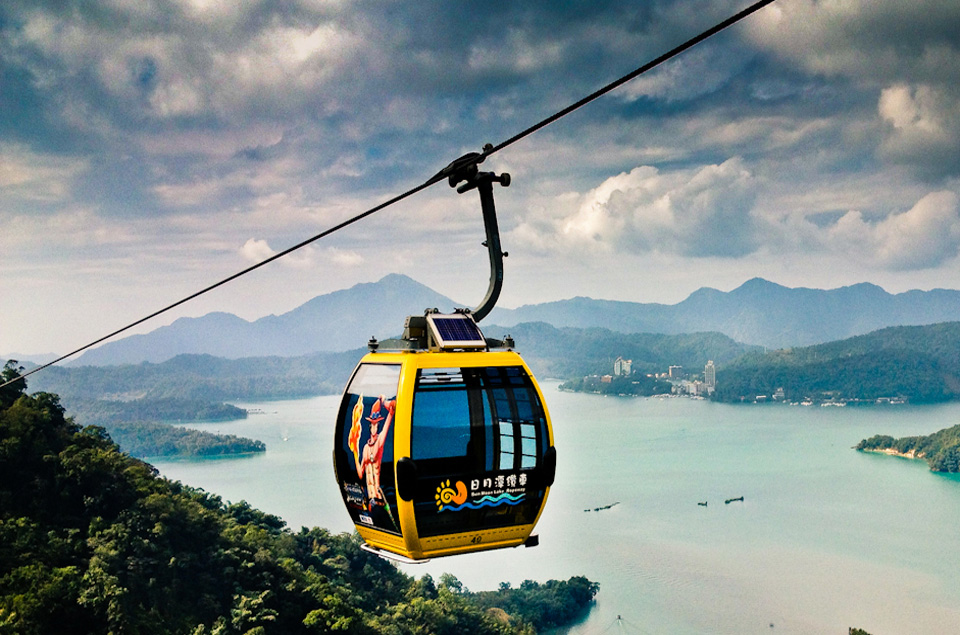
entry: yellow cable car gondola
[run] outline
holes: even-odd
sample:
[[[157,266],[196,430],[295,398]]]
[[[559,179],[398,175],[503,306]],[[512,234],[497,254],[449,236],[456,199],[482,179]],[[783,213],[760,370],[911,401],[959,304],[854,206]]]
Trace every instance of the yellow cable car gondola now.
[[[399,560],[420,561],[434,557],[521,545],[534,546],[539,540],[531,533],[543,509],[555,475],[556,456],[549,416],[540,390],[530,370],[513,348],[513,340],[487,340],[475,324],[493,308],[502,284],[502,259],[492,194],[492,181],[509,184],[509,176],[477,172],[475,155],[467,155],[475,160],[450,175],[451,186],[466,180],[461,192],[477,187],[480,192],[491,263],[491,283],[481,307],[444,316],[433,310],[407,319],[402,340],[370,341],[370,352],[361,359],[344,392],[337,420],[334,444],[334,467],[345,505],[367,549]]]

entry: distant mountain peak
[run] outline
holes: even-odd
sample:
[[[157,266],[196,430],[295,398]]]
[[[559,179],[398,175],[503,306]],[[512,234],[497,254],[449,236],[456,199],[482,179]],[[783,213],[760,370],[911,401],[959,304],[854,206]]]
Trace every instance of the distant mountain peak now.
[[[73,365],[108,365],[146,361],[158,363],[183,353],[212,355],[231,359],[264,356],[295,356],[325,351],[329,352],[350,350],[364,345],[372,334],[381,339],[401,335],[406,316],[420,314],[427,308],[438,308],[443,311],[453,311],[455,302],[404,274],[388,274],[378,281],[361,283],[314,298],[281,315],[268,315],[251,322],[225,312],[210,313],[198,318],[182,318],[167,326],[105,344],[84,354]]]
[[[748,280],[729,293],[735,294],[740,293],[775,292],[787,291],[792,290],[785,286],[772,282],[760,277],[755,277]]]
[[[852,291],[860,293],[869,293],[875,295],[890,295],[885,289],[875,284],[867,282],[862,282],[843,287],[837,290]]]
[[[765,279],[761,277],[753,277],[744,282],[740,287],[763,286],[768,286],[781,287],[783,286],[773,282]]]
[[[396,273],[389,273],[373,284],[414,284],[418,286],[426,286],[404,274]]]

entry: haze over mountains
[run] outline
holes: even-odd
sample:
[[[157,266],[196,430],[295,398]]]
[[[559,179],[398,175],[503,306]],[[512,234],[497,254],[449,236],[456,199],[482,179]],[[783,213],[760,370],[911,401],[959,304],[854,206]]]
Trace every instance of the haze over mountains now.
[[[521,307],[514,310],[495,310],[489,320],[506,325],[529,321],[544,321],[558,327],[567,326],[583,327],[600,326],[623,332],[653,332],[671,334],[718,331],[742,343],[777,348],[818,344],[864,334],[888,326],[922,325],[960,320],[960,291],[939,289],[891,294],[876,285],[865,283],[829,290],[786,287],[755,277],[729,293],[703,287],[676,305],[650,304],[597,300],[579,297],[562,301]]]
[[[491,324],[507,328],[523,322],[545,322],[557,327],[602,327],[625,333],[671,333],[720,332],[740,342],[775,348],[811,345],[864,334],[888,326],[929,324],[960,320],[960,291],[942,289],[891,294],[876,285],[864,283],[831,290],[789,288],[755,277],[729,293],[703,287],[678,304],[670,305],[597,300],[582,297],[509,309],[496,308],[483,325],[490,336],[504,335]],[[362,347],[371,335],[381,339],[400,335],[405,317],[433,306],[445,312],[462,305],[403,275],[391,274],[374,283],[366,283],[318,297],[287,313],[267,316],[251,322],[228,313],[213,313],[197,318],[183,318],[149,333],[110,342],[81,356],[72,364],[99,365],[164,361],[182,353],[201,353],[228,358],[263,356],[294,356],[323,351],[344,351]]]
[[[105,344],[80,356],[74,364],[97,365],[165,361],[181,353],[208,354],[232,359],[265,356],[297,356],[321,351],[338,352],[363,347],[372,335],[382,339],[402,333],[405,316],[414,313],[421,314],[426,307],[435,307],[443,311],[453,311],[454,302],[406,276],[391,274],[374,283],[365,283],[317,297],[282,315],[270,315],[251,322],[229,313],[215,312],[196,318],[181,318],[169,325],[146,334],[132,336]]]

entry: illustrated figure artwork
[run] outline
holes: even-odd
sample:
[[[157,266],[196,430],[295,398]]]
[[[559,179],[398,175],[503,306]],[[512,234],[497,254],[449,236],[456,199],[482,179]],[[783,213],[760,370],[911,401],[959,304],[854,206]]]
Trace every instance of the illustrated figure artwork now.
[[[395,413],[396,399],[388,399],[382,394],[371,404],[369,416],[365,418],[369,426],[369,437],[361,449],[360,442],[364,417],[364,401],[362,393],[352,411],[352,423],[348,439],[348,444],[353,454],[357,474],[364,489],[364,507],[372,515],[378,508],[386,511],[392,524],[397,527],[392,511],[380,483],[382,459],[385,445]]]

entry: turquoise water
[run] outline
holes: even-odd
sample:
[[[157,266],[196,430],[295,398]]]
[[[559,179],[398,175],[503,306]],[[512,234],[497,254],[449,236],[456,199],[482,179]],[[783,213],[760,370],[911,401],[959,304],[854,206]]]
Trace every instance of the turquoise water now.
[[[878,432],[896,436],[926,434],[960,422],[960,405],[856,408],[723,405],[685,399],[631,399],[564,393],[547,381],[543,386],[553,420],[558,457],[558,476],[537,530],[541,546],[450,558],[403,568],[413,575],[453,573],[471,590],[494,589],[498,584],[584,575],[602,584],[595,608],[568,633],[582,635],[606,632],[679,633],[844,633],[854,625],[877,635],[896,633],[960,633],[960,478],[931,473],[924,462],[854,452],[850,446]],[[322,397],[303,400],[237,404],[265,411],[238,422],[194,425],[201,429],[257,438],[268,444],[265,455],[236,459],[154,463],[164,475],[281,516],[294,528],[318,525],[337,531],[352,531],[331,472],[332,430],[338,397]],[[584,510],[617,503],[603,512]],[[743,495],[744,502],[723,503]]]

